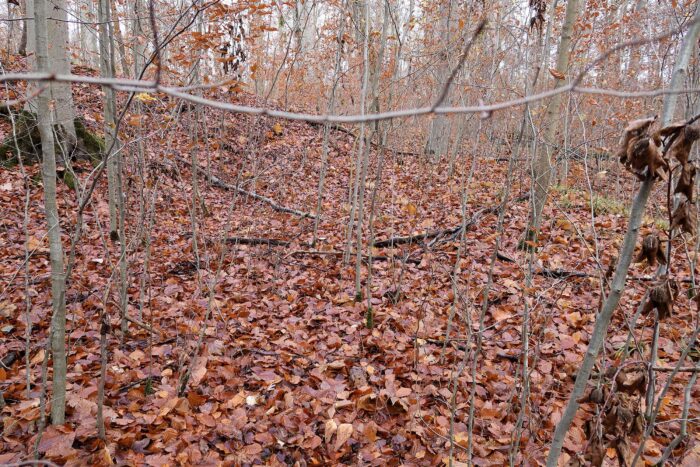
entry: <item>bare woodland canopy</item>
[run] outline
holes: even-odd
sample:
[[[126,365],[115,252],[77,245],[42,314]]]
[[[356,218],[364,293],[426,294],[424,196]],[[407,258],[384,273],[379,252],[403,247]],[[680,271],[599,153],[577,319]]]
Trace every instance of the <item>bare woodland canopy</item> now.
[[[697,291],[697,141],[700,137],[700,2],[689,0],[188,0],[6,0],[0,4],[0,353],[0,463],[11,465],[450,465],[699,465],[700,295]]]

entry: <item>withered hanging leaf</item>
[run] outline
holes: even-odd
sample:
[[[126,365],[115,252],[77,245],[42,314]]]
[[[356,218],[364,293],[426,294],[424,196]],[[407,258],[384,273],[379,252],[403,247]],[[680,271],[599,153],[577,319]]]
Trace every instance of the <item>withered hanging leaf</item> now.
[[[547,7],[546,0],[530,0],[529,5],[534,11],[529,24],[530,28],[536,28],[541,34],[545,20],[544,14]]]
[[[666,137],[675,134],[681,130],[687,125],[685,121],[678,121],[670,124],[659,130],[658,129],[658,134],[662,137]]]
[[[607,392],[604,388],[598,387],[589,387],[585,392],[583,396],[576,401],[579,403],[591,403],[600,404],[605,400],[605,396]]]
[[[636,136],[629,141],[625,162],[625,167],[637,176],[641,180],[648,178],[659,178],[666,179],[665,174],[662,169],[669,170],[668,164],[664,159],[660,147],[660,137]]]
[[[696,172],[696,167],[692,163],[688,163],[682,166],[681,174],[678,180],[674,193],[680,193],[684,194],[687,200],[691,202],[693,201],[693,197],[694,179]]]
[[[605,458],[606,448],[604,444],[601,439],[597,437],[589,443],[585,453],[584,458],[590,466],[597,467],[601,467]]]
[[[624,130],[624,133],[632,133],[632,136],[637,136],[646,133],[652,124],[657,120],[658,116],[654,114],[654,116],[646,118],[630,121]]]
[[[689,202],[689,200],[684,200],[675,210],[672,216],[671,230],[680,227],[681,231],[695,236],[697,220],[697,213],[694,205]]]
[[[633,366],[624,368],[619,372],[615,380],[618,390],[631,395],[637,394],[641,395],[645,393],[647,385],[647,373],[645,368],[637,366]]]
[[[642,262],[646,259],[650,266],[655,267],[658,262],[666,266],[667,262],[663,249],[661,247],[659,239],[656,234],[648,234],[643,240],[642,245],[642,249],[635,260],[636,263]]]
[[[559,80],[563,80],[566,78],[565,74],[553,68],[549,68],[549,72],[555,79]]]
[[[658,169],[661,168],[668,170],[668,165],[664,159],[660,148],[661,142],[661,138],[657,133],[651,137],[647,133],[651,126],[656,120],[657,116],[630,121],[624,130],[620,142],[620,146],[617,155],[621,163],[625,164],[625,168],[633,173],[639,178],[643,180],[649,177],[655,177],[659,176],[663,178],[664,174]]]
[[[652,310],[656,309],[658,312],[659,319],[662,320],[670,316],[673,309],[673,304],[677,295],[678,287],[675,281],[670,280],[665,276],[662,277],[649,291],[649,296],[642,310],[643,314],[649,314]]]
[[[676,139],[673,143],[669,151],[669,155],[679,161],[683,165],[688,163],[690,152],[695,141],[697,141],[700,137],[700,132],[696,127],[686,126],[681,129]]]

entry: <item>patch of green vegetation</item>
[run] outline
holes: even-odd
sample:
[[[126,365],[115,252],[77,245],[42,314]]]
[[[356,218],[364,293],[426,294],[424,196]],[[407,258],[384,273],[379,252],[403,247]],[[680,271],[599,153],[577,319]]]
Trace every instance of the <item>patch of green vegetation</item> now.
[[[74,175],[72,171],[66,170],[63,174],[62,180],[63,180],[67,187],[73,191],[77,190],[76,189],[76,180]]]
[[[659,218],[655,218],[657,219],[654,219],[654,224],[656,228],[657,229],[663,231],[668,231],[670,226],[669,223],[668,219]]]
[[[593,211],[596,215],[609,214],[627,215],[629,209],[624,203],[601,195],[595,195],[592,200],[592,205]]]

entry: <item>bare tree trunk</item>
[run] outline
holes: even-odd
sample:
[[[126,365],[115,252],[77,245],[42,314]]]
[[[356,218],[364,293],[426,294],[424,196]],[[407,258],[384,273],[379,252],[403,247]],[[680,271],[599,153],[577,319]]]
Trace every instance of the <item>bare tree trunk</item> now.
[[[51,418],[53,424],[63,424],[65,419],[66,367],[65,331],[65,280],[59,215],[56,200],[56,165],[50,105],[51,96],[45,91],[39,94],[37,98],[38,113],[37,119],[42,141],[42,176],[44,188],[44,199],[48,230],[51,272],[52,308],[53,312],[51,326],[52,330],[51,346],[53,357],[53,368]],[[46,0],[34,0],[33,9],[35,26],[36,61],[38,71],[43,72],[49,71],[47,13]]]
[[[450,121],[445,115],[438,115],[431,119],[429,133],[425,148],[426,154],[438,160],[448,152],[451,129]],[[445,44],[445,48],[440,52],[442,62],[439,66],[438,75],[438,84],[437,88],[440,89],[444,86],[450,74],[450,53],[449,46],[451,42],[451,34],[450,32],[452,11],[455,6],[453,0],[448,0],[443,8],[441,16],[441,26],[438,33],[442,35],[441,42]],[[449,102],[443,102],[444,106]]]
[[[556,145],[556,136],[561,113],[561,94],[557,94],[551,99],[545,118],[546,131],[545,138],[545,150],[541,152],[533,167],[533,180],[534,190],[532,204],[532,211],[527,239],[536,240],[540,230],[542,212],[546,203],[552,176],[552,156],[553,150]],[[578,14],[580,0],[568,0],[562,34],[557,53],[557,71],[563,74],[568,70],[573,27]],[[564,85],[564,79],[555,79],[555,88]]]
[[[110,236],[113,242],[119,239],[119,229],[118,214],[121,195],[121,188],[118,184],[118,178],[119,156],[113,154],[109,149],[114,147],[115,139],[114,131],[115,125],[115,106],[114,91],[109,87],[104,87],[104,122],[105,146],[108,152],[104,155],[107,165],[109,200]],[[99,0],[98,7],[100,58],[100,69],[102,77],[113,77],[112,39],[110,33],[110,20],[111,12],[108,0]]]
[[[48,9],[47,13],[53,19],[48,19],[48,36],[50,40],[48,45],[49,71],[56,73],[67,74],[71,73],[71,67],[69,55],[69,49],[70,45],[68,31],[66,0],[51,0],[53,7]],[[53,110],[55,114],[54,124],[59,124],[65,133],[64,137],[67,144],[62,147],[63,157],[68,157],[76,142],[76,133],[74,124],[75,112],[73,101],[71,83],[52,82],[51,87],[53,102]]]
[[[312,245],[316,244],[318,237],[318,229],[321,218],[323,205],[322,205],[326,172],[327,172],[329,145],[330,129],[330,123],[324,123],[322,147],[321,168],[319,177],[318,190],[318,194],[316,210],[316,216],[314,221]],[[327,113],[332,116],[335,108],[335,97],[342,63],[343,49],[342,39],[345,27],[345,19],[344,14],[341,10],[339,17],[339,26],[337,36],[337,46],[333,79],[328,102]]]
[[[24,20],[22,23],[22,33],[18,50],[19,55],[26,57],[27,51],[28,22],[30,21]],[[27,8],[26,1],[20,1],[20,11],[22,16],[27,16]]]
[[[114,38],[109,39],[113,42],[116,39],[122,71],[122,76],[127,77],[129,76],[129,69],[123,36],[121,30],[120,20],[115,2],[110,2],[111,11],[110,10],[114,32]]]
[[[547,461],[547,467],[556,467],[566,435],[578,409],[578,400],[583,394],[598,354],[604,342],[609,324],[624,289],[628,270],[632,259],[647,200],[654,184],[654,179],[649,179],[642,183],[633,202],[629,222],[629,226],[622,245],[620,256],[611,285],[611,290],[596,320],[590,342],[577,376],[569,401],[559,423],[556,428]]]

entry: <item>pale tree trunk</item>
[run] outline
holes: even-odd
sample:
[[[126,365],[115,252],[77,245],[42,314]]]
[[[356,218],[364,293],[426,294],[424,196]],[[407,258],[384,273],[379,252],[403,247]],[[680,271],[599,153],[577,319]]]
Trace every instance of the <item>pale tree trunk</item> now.
[[[111,17],[113,20],[114,37],[116,39],[122,71],[122,75],[125,77],[129,77],[129,68],[127,60],[127,56],[125,48],[125,44],[121,30],[120,20],[115,2],[111,2]]]
[[[324,127],[322,145],[321,168],[318,186],[318,194],[316,210],[316,215],[314,221],[312,245],[315,246],[318,238],[318,229],[322,214],[324,186],[328,163],[329,142],[331,125],[325,122]],[[339,16],[339,24],[337,36],[337,45],[334,71],[327,109],[327,114],[332,115],[335,110],[335,100],[336,94],[342,62],[343,52],[343,45],[342,40],[345,27],[345,18],[344,13],[342,10]]]
[[[604,342],[610,321],[621,297],[642,221],[646,203],[654,185],[654,179],[649,179],[642,183],[632,205],[628,229],[620,250],[620,257],[612,281],[610,293],[606,299],[596,320],[588,348],[582,362],[567,405],[560,421],[556,428],[547,461],[547,467],[556,467],[569,428],[574,419],[579,406],[578,400],[582,397],[599,352]],[[669,90],[677,90],[682,88],[689,60],[700,32],[700,23],[695,23],[686,33],[676,60]],[[665,126],[672,121],[677,102],[678,94],[670,93],[665,96],[661,126]],[[695,10],[694,20],[700,19],[700,3]]]
[[[52,19],[48,20],[48,36],[50,40],[48,46],[49,68],[51,72],[62,74],[69,74],[71,70],[69,51],[70,45],[69,41],[66,0],[52,0],[49,4],[54,6],[47,9],[47,13]],[[75,112],[72,94],[71,83],[63,83],[53,82],[51,87],[54,109],[54,124],[60,124],[65,134],[67,145],[62,146],[63,156],[67,157],[75,144],[76,140],[76,133],[74,124]]]
[[[25,21],[26,39],[25,52],[27,56],[27,65],[30,70],[37,70],[36,55],[36,19]],[[33,16],[35,9],[34,0],[25,0],[25,11],[28,16]],[[36,112],[37,108],[37,99],[33,98],[27,100],[25,104],[25,109],[29,111]],[[32,82],[27,82],[27,96],[32,96],[35,92],[37,84]]]
[[[137,80],[143,68],[145,48],[143,44],[145,40],[143,25],[141,18],[145,11],[143,4],[143,0],[134,0],[132,14],[133,18],[132,23],[132,32],[133,48],[132,46],[134,73],[133,76]]]
[[[109,201],[110,235],[113,242],[119,239],[118,211],[121,194],[121,188],[118,184],[119,155],[113,153],[109,150],[113,148],[115,141],[114,129],[115,125],[115,106],[114,91],[109,87],[104,87],[104,122],[105,144],[107,152],[104,156],[107,164]],[[110,11],[109,0],[99,0],[98,7],[100,58],[100,70],[103,77],[113,77],[112,56],[112,41],[110,33]]]
[[[28,23],[31,21],[24,20],[22,23],[22,33],[18,50],[18,53],[22,56],[26,56],[27,47],[28,29]],[[20,2],[20,11],[22,16],[27,16],[27,8],[26,1],[22,0]]]
[[[51,6],[45,2],[46,12],[46,17],[50,16],[56,20],[47,20],[47,29],[42,33],[50,38],[47,45],[47,69],[52,72],[63,74],[70,73],[70,62],[68,57],[69,45],[66,17],[65,0],[52,0]],[[70,83],[51,82],[49,86],[52,113],[51,118],[54,125],[60,124],[66,144],[61,147],[61,154],[56,155],[62,161],[72,150],[76,141],[76,136],[74,123],[75,113]],[[26,52],[28,56],[28,64],[31,70],[37,70],[36,29],[37,20],[24,22],[27,33],[26,42]],[[37,99],[29,99],[26,104],[26,108],[33,112],[37,112]],[[36,0],[26,0],[26,12],[34,12],[36,8]],[[34,95],[37,85],[29,82],[27,88],[27,95]]]
[[[66,320],[65,315],[65,281],[60,223],[56,197],[56,164],[50,105],[51,96],[45,90],[37,98],[37,119],[42,141],[42,177],[44,188],[44,199],[48,230],[51,272],[51,295],[52,299],[51,346],[53,358],[53,370],[51,415],[52,423],[61,425],[65,420],[66,364],[65,333]],[[33,7],[37,70],[41,72],[49,71],[48,43],[47,10],[46,0],[34,0]]]
[[[434,157],[436,161],[448,153],[451,129],[450,121],[445,115],[437,115],[430,121],[430,127],[425,149],[426,154]],[[442,63],[438,66],[437,89],[442,89],[446,82],[450,74],[450,56],[449,45],[451,42],[451,21],[452,11],[454,7],[454,0],[449,0],[442,6],[441,17],[441,24],[437,34],[441,34],[440,42],[445,44],[445,48],[440,52],[442,57]],[[446,106],[449,102],[448,96],[442,104]]]
[[[551,99],[545,117],[546,132],[545,137],[545,147],[536,160],[533,167],[533,180],[534,190],[532,204],[532,211],[529,229],[526,235],[528,239],[536,240],[542,222],[542,212],[546,203],[552,176],[552,155],[557,144],[556,136],[561,115],[561,94],[557,94]],[[580,0],[569,0],[567,4],[561,39],[558,47],[556,69],[563,74],[567,73],[569,62],[572,32],[579,10]],[[564,85],[564,80],[555,78],[555,88]]]

